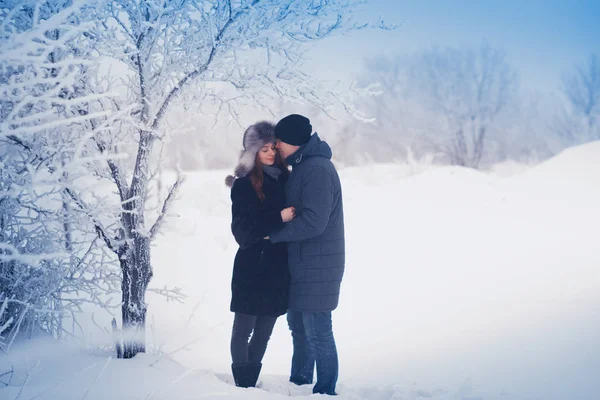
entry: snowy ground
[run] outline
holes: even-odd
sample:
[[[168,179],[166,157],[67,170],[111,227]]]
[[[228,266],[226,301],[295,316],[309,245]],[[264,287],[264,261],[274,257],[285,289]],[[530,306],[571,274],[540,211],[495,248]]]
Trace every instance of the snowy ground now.
[[[599,397],[600,347],[600,141],[569,150],[544,163],[521,173],[496,175],[449,167],[432,169],[413,175],[414,167],[384,165],[341,170],[344,192],[347,240],[347,264],[339,310],[334,312],[334,327],[340,355],[339,393],[341,399],[415,399],[492,400],[496,399],[595,400]],[[291,341],[284,318],[279,319],[264,361],[262,389],[239,389],[229,385],[229,340],[232,318],[229,310],[231,266],[237,246],[230,233],[230,201],[223,180],[228,171],[190,174],[177,205],[177,217],[172,218],[153,251],[154,287],[180,286],[189,297],[185,304],[167,303],[157,295],[149,294],[149,340],[151,353],[129,361],[110,359],[101,351],[90,352],[31,343],[0,361],[0,375],[12,361],[16,368],[12,387],[0,387],[0,399],[15,399],[26,381],[20,399],[160,399],[267,399],[310,394],[310,388],[291,386],[286,382],[291,351]],[[87,339],[94,344],[110,343],[92,324]],[[95,315],[98,324],[108,327],[111,318]]]

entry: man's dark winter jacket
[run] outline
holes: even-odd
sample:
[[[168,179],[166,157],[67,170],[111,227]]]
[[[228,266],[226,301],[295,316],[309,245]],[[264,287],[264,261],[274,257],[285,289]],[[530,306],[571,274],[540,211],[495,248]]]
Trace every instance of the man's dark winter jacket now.
[[[320,139],[315,132],[307,143],[286,160],[293,168],[286,186],[286,206],[294,206],[296,210],[296,218],[285,224],[283,228],[271,233],[270,238],[273,243],[288,243],[288,258],[291,277],[289,308],[298,311],[333,311],[338,305],[340,289],[345,267],[345,251],[344,222],[341,183],[336,170],[331,161],[332,152],[328,144]]]
[[[250,176],[236,179],[231,191],[232,209],[232,232],[240,247],[235,258],[232,285],[231,311],[253,315],[270,316],[279,316],[285,314],[288,308],[289,276],[286,243],[273,243],[264,239],[274,230],[283,226],[281,211],[286,203],[284,189],[287,178],[283,173],[277,181],[265,173],[263,187],[265,198],[261,203],[251,183]]]

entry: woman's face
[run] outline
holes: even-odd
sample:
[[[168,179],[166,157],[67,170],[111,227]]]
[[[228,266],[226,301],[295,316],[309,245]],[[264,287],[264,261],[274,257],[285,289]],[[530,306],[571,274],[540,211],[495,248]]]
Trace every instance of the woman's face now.
[[[273,143],[268,143],[260,149],[258,153],[258,157],[260,162],[264,165],[273,165],[275,161],[275,157],[276,153],[275,144]]]

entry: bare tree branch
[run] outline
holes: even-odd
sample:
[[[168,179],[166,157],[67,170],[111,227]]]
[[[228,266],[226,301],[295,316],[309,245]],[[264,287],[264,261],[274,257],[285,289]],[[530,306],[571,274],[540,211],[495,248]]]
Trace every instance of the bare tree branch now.
[[[176,181],[169,191],[169,192],[164,202],[161,210],[159,215],[157,219],[153,225],[150,231],[150,237],[151,241],[155,239],[160,229],[172,203],[177,195],[179,189],[181,185],[185,179],[180,175],[178,175]]]
[[[258,4],[260,0],[254,0],[252,3],[237,11],[235,15],[231,16],[231,6],[229,3],[230,17],[215,38],[208,58],[204,64],[197,69],[189,73],[182,79],[178,83],[165,98],[158,111],[151,126],[153,130],[157,129],[169,105],[174,98],[176,98],[186,84],[207,70],[214,58],[221,40],[229,27],[246,11]]]
[[[65,188],[66,192],[79,208],[86,213],[93,223],[96,231],[99,237],[106,243],[107,247],[111,250],[116,254],[118,254],[118,247],[114,245],[106,230],[100,222],[92,215],[91,211],[83,201],[69,188]]]
[[[111,172],[111,175],[116,185],[119,192],[121,202],[126,201],[128,196],[128,189],[127,184],[123,176],[119,167],[113,159],[107,159],[107,163]],[[100,142],[100,140],[93,138],[101,154],[105,154],[106,146]]]
[[[600,61],[598,55],[592,54],[586,62],[564,76],[562,82],[562,91],[565,96],[568,105],[560,119],[558,130],[561,135],[570,143],[577,142],[582,142],[600,139]]]

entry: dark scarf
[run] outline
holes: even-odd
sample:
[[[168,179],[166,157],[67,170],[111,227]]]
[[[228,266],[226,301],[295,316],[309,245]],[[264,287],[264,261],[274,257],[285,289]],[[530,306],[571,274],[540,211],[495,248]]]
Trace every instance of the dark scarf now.
[[[276,180],[278,180],[282,173],[282,170],[278,167],[274,165],[263,165],[262,167],[264,172]]]

